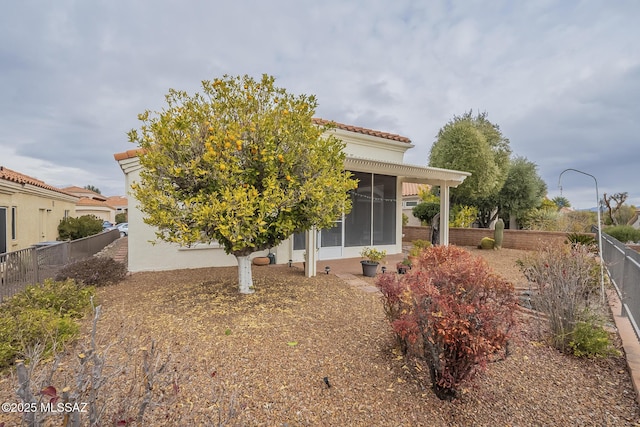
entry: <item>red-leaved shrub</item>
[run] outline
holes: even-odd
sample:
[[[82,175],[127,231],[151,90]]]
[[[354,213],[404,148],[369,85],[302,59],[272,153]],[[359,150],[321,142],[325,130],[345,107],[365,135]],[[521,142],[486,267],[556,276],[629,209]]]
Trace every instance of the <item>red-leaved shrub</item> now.
[[[515,321],[514,316],[516,301],[512,284],[492,272],[487,263],[482,259],[461,248],[454,246],[433,246],[420,253],[419,267],[404,275],[382,274],[376,282],[382,293],[385,312],[398,338],[403,351],[408,356],[423,359],[429,368],[431,381],[436,395],[442,399],[453,399],[462,383],[473,378],[478,369],[484,368],[491,355],[506,349],[509,332]]]

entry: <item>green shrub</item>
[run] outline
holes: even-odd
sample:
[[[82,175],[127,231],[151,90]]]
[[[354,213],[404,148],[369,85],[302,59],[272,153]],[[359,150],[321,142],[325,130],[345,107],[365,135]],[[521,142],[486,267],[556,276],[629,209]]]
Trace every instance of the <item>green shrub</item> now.
[[[96,286],[101,286],[118,283],[126,277],[126,269],[123,263],[119,262],[107,257],[93,257],[64,266],[56,276],[56,280],[60,281],[62,280],[73,279],[77,282],[85,285]]]
[[[15,341],[23,348],[41,342],[45,344],[45,353],[49,353],[52,349],[53,345],[62,345],[77,334],[79,330],[79,325],[69,316],[65,315],[61,316],[54,312],[45,308],[39,308],[29,307],[23,309],[16,317],[16,322]]]
[[[618,350],[612,347],[607,331],[603,327],[592,322],[586,322],[582,321],[577,323],[571,334],[572,338],[569,345],[572,350],[574,355],[578,357],[602,357],[619,354]]]
[[[125,213],[118,213],[117,215],[116,213],[115,220],[116,224],[124,223],[127,222],[127,214]]]
[[[424,223],[430,223],[435,215],[440,212],[440,202],[422,202],[415,206],[412,210],[413,216],[419,219]]]
[[[49,280],[40,285],[29,286],[25,291],[19,293],[0,306],[0,369],[10,366],[16,358],[24,355],[26,349],[36,344],[44,345],[44,356],[49,355],[54,349],[54,345],[60,347],[76,336],[79,330],[79,326],[75,319],[84,315],[88,310],[94,292],[93,288],[76,285],[75,281],[56,282]]]
[[[68,316],[74,318],[81,318],[86,312],[86,310],[90,303],[90,299],[94,292],[93,287],[86,287],[73,280],[65,280],[55,281],[47,279],[44,283],[27,287],[24,291],[17,294],[8,301],[6,305],[6,309],[15,314],[26,307],[36,307],[46,309],[63,316]]]
[[[100,233],[103,229],[103,221],[93,215],[85,215],[78,218],[69,217],[62,219],[58,227],[59,240],[74,240]]]
[[[411,256],[419,256],[422,251],[426,248],[430,247],[431,246],[431,242],[427,240],[423,239],[417,239],[411,242],[412,246],[409,252],[410,257]]]
[[[579,245],[583,245],[589,247],[593,245],[597,245],[596,239],[592,236],[587,234],[575,233],[568,233],[567,236],[567,242],[573,246]]]
[[[640,241],[640,229],[636,229],[629,225],[618,225],[620,226],[606,227],[602,230],[607,234],[613,237],[619,241],[623,243],[632,242],[636,242]]]

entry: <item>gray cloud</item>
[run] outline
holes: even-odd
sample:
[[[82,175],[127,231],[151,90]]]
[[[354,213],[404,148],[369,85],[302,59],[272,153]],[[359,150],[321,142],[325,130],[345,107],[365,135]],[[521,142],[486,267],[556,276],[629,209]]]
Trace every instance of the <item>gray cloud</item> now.
[[[220,2],[192,1],[81,2],[62,0],[51,5],[29,0],[12,4],[0,17],[0,102],[0,164],[40,178],[54,185],[96,185],[108,194],[122,194],[125,180],[112,155],[134,147],[126,141],[126,132],[137,125],[136,115],[145,110],[161,110],[168,88],[197,91],[201,81],[225,74],[273,74],[282,86],[295,93],[315,94],[319,101],[318,117],[405,135],[415,143],[406,160],[424,165],[438,129],[455,115],[472,109],[486,112],[510,140],[514,152],[536,162],[553,198],[559,173],[568,166],[596,174],[604,192],[629,191],[631,202],[640,205],[640,189],[633,175],[640,169],[639,143],[640,50],[636,46],[640,33],[635,22],[640,13],[640,4],[634,0],[581,2],[426,2],[403,0],[392,3],[380,0],[363,2],[298,2],[293,0]],[[567,177],[564,194],[578,207],[592,206],[589,177]]]

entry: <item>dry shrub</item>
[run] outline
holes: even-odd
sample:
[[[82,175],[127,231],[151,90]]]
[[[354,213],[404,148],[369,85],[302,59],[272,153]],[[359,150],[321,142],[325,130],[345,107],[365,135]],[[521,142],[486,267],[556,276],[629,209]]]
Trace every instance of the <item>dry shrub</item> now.
[[[522,270],[527,279],[537,286],[537,292],[531,300],[535,308],[548,316],[551,335],[550,339],[553,346],[564,352],[570,352],[574,331],[579,322],[586,322],[594,324],[603,312],[602,299],[599,282],[599,265],[589,246],[580,244],[572,245],[553,244],[549,245],[529,254],[519,261]]]
[[[66,265],[61,270],[56,276],[57,281],[72,279],[79,283],[92,286],[101,286],[120,283],[126,276],[126,269],[123,263],[119,262],[107,257],[94,257],[89,258]]]
[[[427,363],[434,392],[441,399],[451,399],[455,397],[461,384],[472,379],[477,371],[485,367],[491,356],[506,348],[509,332],[515,321],[514,314],[516,303],[512,285],[492,272],[486,262],[463,249],[453,246],[437,246],[426,249],[420,256],[419,267],[404,275],[382,275],[376,283],[383,295],[383,306],[406,356],[419,358]]]

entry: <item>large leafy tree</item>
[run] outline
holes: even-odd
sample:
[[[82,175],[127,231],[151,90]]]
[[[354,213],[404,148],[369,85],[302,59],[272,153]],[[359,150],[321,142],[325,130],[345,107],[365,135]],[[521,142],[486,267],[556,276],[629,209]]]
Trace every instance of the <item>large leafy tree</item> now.
[[[497,196],[499,214],[503,216],[508,216],[512,219],[516,219],[529,210],[535,208],[540,205],[546,194],[547,190],[546,184],[539,176],[537,170],[537,165],[523,157],[516,157],[511,161],[506,180]]]
[[[202,94],[189,95],[184,91],[170,90],[166,98],[167,106],[163,111],[154,113],[147,111],[139,116],[142,123],[141,129],[129,132],[129,139],[141,147],[140,162],[143,167],[139,182],[131,187],[145,215],[145,222],[156,227],[159,239],[184,245],[216,241],[238,259],[240,292],[250,294],[253,290],[249,254],[275,246],[293,233],[316,227],[330,227],[333,221],[352,208],[346,192],[358,185],[343,168],[343,143],[334,137],[323,135],[327,127],[316,126],[312,120],[317,104],[315,96],[293,95],[275,85],[274,77],[265,75],[259,81],[247,76],[229,76],[202,83]]]
[[[452,190],[451,199],[453,203],[462,205],[477,206],[479,209],[495,213],[497,195],[505,182],[509,168],[509,160],[511,152],[508,139],[503,136],[498,126],[490,122],[487,118],[487,113],[480,113],[474,116],[471,110],[461,116],[456,116],[439,130],[436,140],[431,149],[429,161],[430,166],[466,171],[473,173],[460,186]],[[487,215],[481,212],[481,217],[487,217]]]

